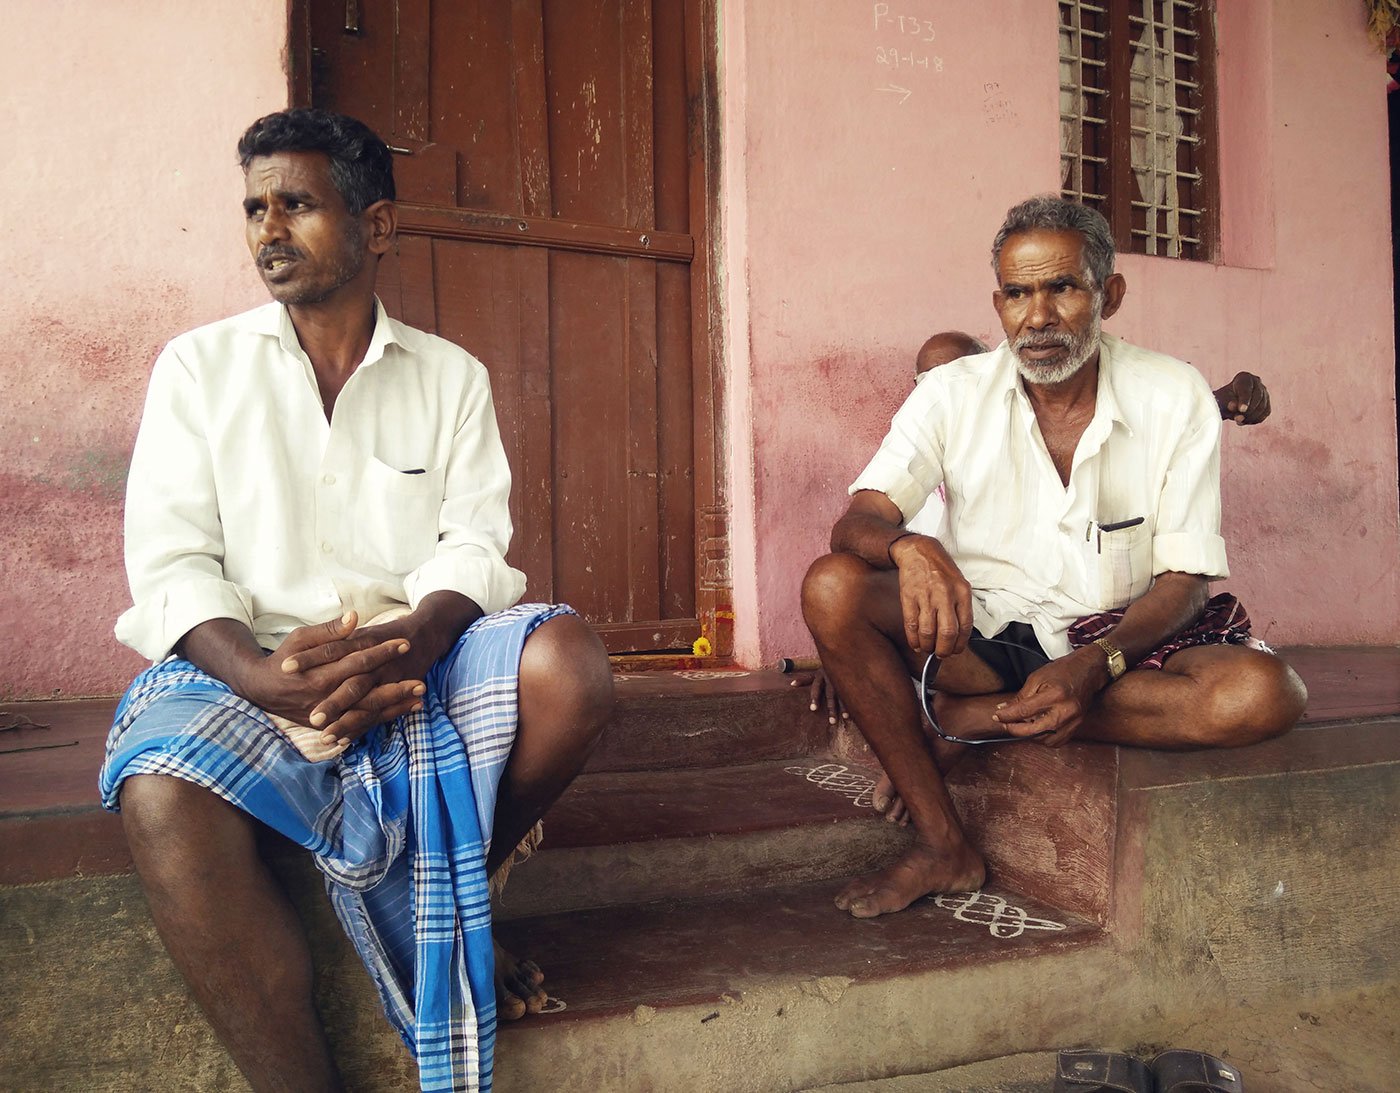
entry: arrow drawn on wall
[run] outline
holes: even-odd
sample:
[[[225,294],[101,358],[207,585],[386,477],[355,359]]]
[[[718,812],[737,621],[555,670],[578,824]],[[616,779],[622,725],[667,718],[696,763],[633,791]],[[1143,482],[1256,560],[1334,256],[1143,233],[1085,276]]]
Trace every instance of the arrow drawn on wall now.
[[[902,105],[913,93],[911,89],[906,88],[891,84],[887,84],[875,90],[882,92],[892,92],[900,95],[899,102]]]

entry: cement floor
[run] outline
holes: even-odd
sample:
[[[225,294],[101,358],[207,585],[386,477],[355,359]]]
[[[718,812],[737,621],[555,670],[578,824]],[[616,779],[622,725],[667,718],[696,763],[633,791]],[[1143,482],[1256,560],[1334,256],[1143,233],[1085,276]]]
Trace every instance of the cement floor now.
[[[1164,1024],[1151,1039],[1128,1047],[1129,1052],[1147,1060],[1168,1046],[1202,1049],[1232,1063],[1240,1072],[1246,1093],[1395,1093],[1400,1080],[1400,985],[1392,985],[1309,1000],[1287,999],[1263,1005],[1241,1004],[1233,1008],[1195,1013],[1189,1020]],[[1051,1093],[1055,1066],[1054,1051],[1013,1055],[932,1073],[821,1087],[804,1093]]]

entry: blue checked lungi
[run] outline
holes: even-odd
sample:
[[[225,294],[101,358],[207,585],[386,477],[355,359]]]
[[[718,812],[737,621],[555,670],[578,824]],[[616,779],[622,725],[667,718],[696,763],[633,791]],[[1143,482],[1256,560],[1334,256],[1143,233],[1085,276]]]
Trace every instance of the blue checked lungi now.
[[[311,764],[275,729],[265,713],[187,661],[172,657],[138,675],[118,707],[100,777],[103,805],[116,811],[123,779],[136,774],[171,774],[209,789],[314,853],[337,915],[378,988],[387,1016],[417,1059],[423,1091],[490,1091],[496,1016],[493,952],[485,862],[490,843],[497,786],[516,734],[519,660],[526,638],[540,623],[570,608],[531,603],[479,619],[429,673],[423,711],[375,728],[335,760]]]

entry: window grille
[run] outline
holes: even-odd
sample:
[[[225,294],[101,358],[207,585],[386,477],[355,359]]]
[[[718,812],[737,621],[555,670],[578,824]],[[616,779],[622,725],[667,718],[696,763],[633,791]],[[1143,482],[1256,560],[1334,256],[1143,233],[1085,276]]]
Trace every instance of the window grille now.
[[[1058,0],[1062,190],[1065,197],[1099,208],[1112,224],[1117,247],[1122,251],[1203,260],[1214,258],[1218,235],[1215,154],[1215,54],[1212,7],[1207,0]]]

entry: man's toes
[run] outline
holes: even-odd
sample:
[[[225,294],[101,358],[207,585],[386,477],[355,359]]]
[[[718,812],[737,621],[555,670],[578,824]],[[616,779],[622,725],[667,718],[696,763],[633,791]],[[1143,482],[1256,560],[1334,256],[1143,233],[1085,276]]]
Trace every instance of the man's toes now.
[[[882,913],[873,899],[866,897],[853,900],[848,909],[852,916],[859,919],[865,919],[877,917]]]
[[[518,968],[505,979],[505,987],[509,993],[527,1002],[536,996],[543,997],[543,993],[539,988],[539,984],[542,979],[542,974],[538,979],[529,975],[523,968]]]
[[[521,980],[527,983],[532,987],[536,987],[544,982],[544,972],[532,961],[527,959],[520,961],[517,965],[517,974]]]
[[[848,884],[835,898],[835,905],[842,910],[848,910],[853,902],[868,897],[874,889],[874,882],[867,878],[860,878]]]
[[[498,1017],[503,1020],[512,1021],[521,1019],[527,1012],[526,1002],[512,994],[507,993],[498,999]]]
[[[849,906],[849,912],[853,917],[861,919],[874,918],[885,914],[903,910],[910,903],[897,890],[877,888],[852,900]]]

